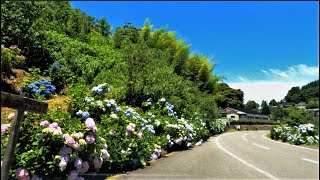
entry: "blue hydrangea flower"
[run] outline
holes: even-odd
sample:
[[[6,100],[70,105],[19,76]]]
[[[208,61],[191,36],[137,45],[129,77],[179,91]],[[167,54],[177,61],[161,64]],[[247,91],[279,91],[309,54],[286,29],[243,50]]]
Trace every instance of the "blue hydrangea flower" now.
[[[82,119],[86,119],[89,118],[89,113],[87,112],[83,112],[82,115]]]
[[[61,67],[61,64],[58,62],[54,62],[53,64],[54,68],[56,68],[57,69]]]

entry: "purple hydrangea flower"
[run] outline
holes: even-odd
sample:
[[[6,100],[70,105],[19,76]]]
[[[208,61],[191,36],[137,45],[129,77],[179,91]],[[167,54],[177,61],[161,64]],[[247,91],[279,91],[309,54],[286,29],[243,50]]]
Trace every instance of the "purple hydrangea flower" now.
[[[85,138],[86,142],[89,144],[93,144],[95,141],[95,136],[93,135],[87,135]]]

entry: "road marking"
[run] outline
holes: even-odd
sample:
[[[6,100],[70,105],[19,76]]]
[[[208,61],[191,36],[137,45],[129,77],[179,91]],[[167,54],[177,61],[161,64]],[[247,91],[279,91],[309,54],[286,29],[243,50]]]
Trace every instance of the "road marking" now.
[[[304,158],[301,158],[301,160],[302,160],[314,163],[319,164],[319,162],[317,161],[312,160]]]
[[[297,146],[298,145],[293,145],[281,142],[280,142],[267,138],[266,135],[268,133],[262,135],[263,138],[273,142],[281,144],[290,146],[298,148],[306,149],[309,150],[319,152],[319,150],[309,148],[305,147]]]
[[[270,150],[270,148],[257,144],[255,143],[251,143],[254,145],[265,149]]]
[[[245,137],[247,134],[245,134],[241,136],[243,140],[248,141]]]
[[[233,157],[249,167],[252,168],[262,174],[272,179],[276,179],[278,180],[278,178],[265,171],[262,170],[247,162],[235,155],[223,148],[219,143],[219,138],[225,135],[226,135],[228,134],[223,134],[219,136],[218,136],[216,140],[215,139],[216,144],[218,147],[219,148],[225,152],[229,155]]]

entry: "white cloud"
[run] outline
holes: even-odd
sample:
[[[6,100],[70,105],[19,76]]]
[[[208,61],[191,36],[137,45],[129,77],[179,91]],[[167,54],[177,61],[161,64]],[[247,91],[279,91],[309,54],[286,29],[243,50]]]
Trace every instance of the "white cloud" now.
[[[266,82],[246,82],[232,83],[228,83],[228,85],[232,88],[237,89],[241,89],[244,93],[244,101],[245,103],[250,100],[253,100],[258,103],[261,104],[262,100],[267,100],[265,101],[270,102],[273,98],[277,101],[279,101],[284,98],[287,93],[292,87],[297,86],[302,86],[308,83],[309,82],[270,82],[264,81]]]
[[[248,82],[250,81],[242,76],[238,76],[238,79],[242,82]]]
[[[300,65],[291,66],[286,70],[273,69],[271,68],[267,70],[261,70],[267,77],[267,78],[276,80],[289,81],[306,80],[311,78],[309,77],[315,77],[319,76],[319,67],[315,66],[308,66],[304,64],[298,64]]]
[[[287,93],[292,87],[297,86],[302,86],[312,81],[319,79],[319,67],[313,66],[308,66],[304,64],[298,64],[300,65],[291,66],[286,69],[288,70],[282,70],[270,68],[266,70],[260,69],[261,74],[261,78],[257,81],[256,77],[252,78],[245,77],[241,75],[237,76],[239,82],[228,83],[229,86],[235,89],[241,89],[244,93],[244,101],[245,103],[250,100],[253,100],[261,105],[262,100],[265,100],[269,102],[273,99],[279,101],[284,98]]]

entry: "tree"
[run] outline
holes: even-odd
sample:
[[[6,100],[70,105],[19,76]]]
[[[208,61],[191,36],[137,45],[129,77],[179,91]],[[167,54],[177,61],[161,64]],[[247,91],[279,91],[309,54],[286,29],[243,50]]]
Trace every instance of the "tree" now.
[[[288,114],[288,113],[284,108],[278,107],[277,109],[271,112],[271,118],[273,119],[282,121],[287,118]]]
[[[309,99],[314,98],[318,98],[319,96],[319,80],[317,80],[312,82],[311,82],[306,85],[305,85],[301,87],[301,91],[302,101],[309,101]]]
[[[270,109],[266,101],[264,99],[261,104],[261,112],[262,114],[269,115],[270,113]]]
[[[290,126],[299,126],[301,124],[314,123],[314,120],[311,113],[308,113],[306,110],[302,109],[296,108],[289,112],[288,117],[286,119],[287,124]]]
[[[223,83],[221,83],[217,85],[217,89],[218,93],[214,95],[216,96],[215,97],[218,107],[222,108],[231,107],[238,107],[242,108],[243,106],[243,99],[244,93],[240,89],[236,89],[230,88],[227,84]]]
[[[139,32],[140,30],[134,26],[129,22],[125,22],[124,26],[122,27],[117,27],[113,37],[114,41],[114,46],[117,48],[121,48],[121,46],[123,42],[128,42],[124,40],[127,40],[132,43],[138,43],[139,39]]]
[[[293,87],[290,89],[285,97],[285,100],[288,102],[298,103],[300,102],[302,98],[301,97],[301,92],[299,87],[297,86],[298,87]]]
[[[150,36],[151,32],[153,26],[151,25],[150,20],[151,19],[147,18],[144,23],[144,25],[141,29],[140,35],[142,40],[146,42],[147,42]]]
[[[102,36],[108,37],[107,36],[111,35],[110,25],[105,18],[101,18],[97,23],[96,25],[95,25],[98,30],[98,32],[100,32]]]
[[[245,108],[253,110],[257,110],[259,108],[259,104],[257,103],[253,100],[250,100],[245,104]]]
[[[278,104],[276,100],[274,99],[273,99],[269,102],[269,106],[277,106]]]
[[[310,98],[307,103],[306,108],[309,109],[315,108],[319,108],[319,98]]]

